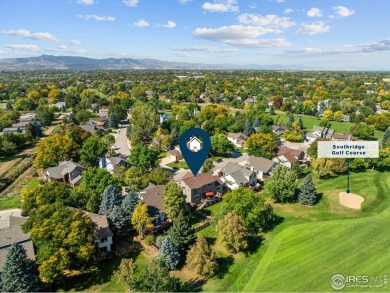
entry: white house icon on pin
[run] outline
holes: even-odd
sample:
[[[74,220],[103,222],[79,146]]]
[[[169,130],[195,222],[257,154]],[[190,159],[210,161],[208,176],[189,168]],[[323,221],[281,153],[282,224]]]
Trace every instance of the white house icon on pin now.
[[[201,150],[202,146],[202,142],[196,137],[193,137],[188,141],[187,146],[192,152],[197,152]]]

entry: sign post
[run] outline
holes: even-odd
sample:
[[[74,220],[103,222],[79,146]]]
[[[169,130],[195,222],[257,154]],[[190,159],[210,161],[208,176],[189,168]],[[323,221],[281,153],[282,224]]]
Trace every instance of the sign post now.
[[[347,188],[346,193],[350,194],[350,159],[353,158],[379,158],[379,141],[318,141],[318,158],[345,158],[347,161]]]

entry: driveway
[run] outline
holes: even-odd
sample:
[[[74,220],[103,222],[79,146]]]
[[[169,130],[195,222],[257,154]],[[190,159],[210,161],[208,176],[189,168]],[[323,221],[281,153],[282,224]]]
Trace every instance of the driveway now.
[[[113,146],[113,148],[116,152],[121,154],[127,157],[128,156],[130,155],[130,150],[128,140],[126,134],[128,123],[125,123],[121,122],[121,125],[115,137],[115,143]]]
[[[224,158],[221,163],[220,161],[219,163],[214,162],[214,170],[222,168],[224,166],[229,163],[239,163],[243,161],[246,161],[249,157],[250,156],[246,153],[242,153],[241,156],[237,156],[229,158]]]

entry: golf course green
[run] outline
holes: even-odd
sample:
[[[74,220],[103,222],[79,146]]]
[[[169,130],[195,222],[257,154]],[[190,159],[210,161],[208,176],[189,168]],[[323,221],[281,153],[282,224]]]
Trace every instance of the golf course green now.
[[[275,212],[283,218],[283,222],[272,231],[265,235],[265,239],[256,251],[246,256],[242,255],[236,255],[226,274],[220,278],[215,278],[209,281],[204,287],[204,291],[239,291],[250,292],[255,291],[292,292],[313,292],[335,291],[330,284],[331,276],[338,274],[353,276],[359,275],[370,276],[379,276],[390,275],[390,172],[369,171],[361,173],[352,173],[351,178],[352,191],[366,198],[360,211],[353,210],[341,206],[338,202],[338,193],[344,190],[346,185],[345,176],[320,181],[316,181],[317,190],[322,196],[320,203],[313,207],[304,206],[297,204],[275,205]],[[358,292],[371,290],[366,288],[345,288],[341,291],[349,291]],[[389,292],[389,288],[377,288],[372,292]]]

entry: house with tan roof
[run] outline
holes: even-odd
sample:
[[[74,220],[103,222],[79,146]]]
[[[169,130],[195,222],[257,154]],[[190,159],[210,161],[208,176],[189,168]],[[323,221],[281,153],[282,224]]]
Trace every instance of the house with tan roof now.
[[[100,254],[104,254],[112,251],[113,239],[113,234],[109,226],[109,223],[106,215],[101,215],[86,211],[83,212],[91,219],[93,226],[94,232],[93,237],[94,243],[97,247],[99,251]]]
[[[140,200],[146,204],[148,209],[149,216],[152,218],[155,225],[158,225],[162,223],[166,220],[165,208],[163,202],[164,193],[165,185],[156,185],[149,183],[148,187],[139,193]]]
[[[224,187],[224,183],[218,176],[206,173],[200,173],[195,176],[190,172],[189,172],[184,175],[179,183],[183,190],[183,192],[186,196],[186,202],[193,204],[200,203],[201,199],[211,196],[215,195],[218,193],[223,193]]]
[[[251,156],[246,160],[239,164],[241,164],[256,173],[256,177],[261,180],[269,176],[270,173],[274,167],[276,167],[277,163],[273,161],[266,158],[253,156]]]
[[[247,137],[244,133],[240,132],[236,133],[228,132],[227,135],[228,140],[232,142],[233,143],[235,147],[239,148],[243,148],[244,146],[245,140],[246,142]]]
[[[177,162],[183,159],[183,157],[181,153],[178,149],[174,149],[172,150],[171,150],[167,152],[167,156],[171,161],[176,162]]]
[[[46,169],[45,174],[45,180],[48,181],[56,180],[62,182],[70,184],[72,188],[80,184],[82,178],[82,174],[86,169],[85,167],[77,163],[70,161],[61,161],[58,166]]]
[[[256,173],[248,168],[237,163],[229,162],[219,170],[216,170],[216,174],[226,185],[228,189],[232,190],[236,189],[240,187],[246,187],[255,186],[257,182]]]

